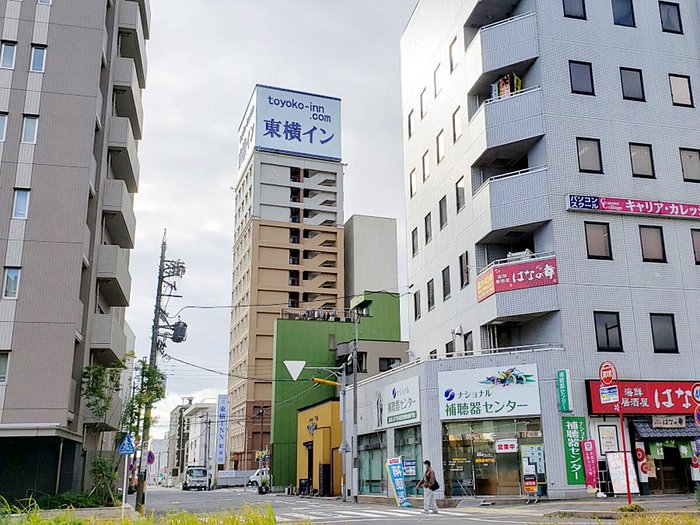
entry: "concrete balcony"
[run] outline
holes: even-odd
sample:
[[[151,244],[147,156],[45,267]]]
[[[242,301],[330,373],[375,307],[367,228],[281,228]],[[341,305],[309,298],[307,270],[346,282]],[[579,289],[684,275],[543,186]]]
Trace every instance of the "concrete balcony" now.
[[[538,140],[545,134],[544,127],[541,94],[540,86],[521,91],[511,95],[487,100],[477,111],[469,123],[469,131],[475,138],[473,147],[478,157],[477,164],[487,163],[494,157],[503,156],[503,150],[512,149],[525,153]]]
[[[90,347],[96,362],[106,367],[119,367],[127,351],[127,338],[124,327],[120,324],[118,319],[110,314],[94,314],[93,319]]]
[[[145,38],[140,7],[141,2],[131,1],[125,1],[120,4],[119,19],[118,25],[119,27],[120,56],[125,57],[132,58],[135,64],[140,87],[146,88],[147,60],[145,46]]]
[[[97,277],[101,296],[105,299],[110,306],[128,306],[129,302],[131,283],[131,277],[129,271],[129,251],[118,246],[114,245],[101,245],[99,251],[99,256],[97,270]]]
[[[465,61],[471,66],[467,69],[467,93],[474,93],[484,89],[489,84],[494,82],[500,76],[508,72],[515,72],[520,76],[539,57],[539,43],[535,13],[530,12],[488,25],[482,27],[467,48]]]
[[[90,252],[92,236],[90,228],[85,224],[84,228],[82,248],[82,254],[83,260],[85,267],[89,266],[90,256]]]
[[[133,202],[132,197],[123,181],[114,179],[106,179],[104,189],[104,197],[103,212],[105,220],[105,225],[113,241],[122,248],[134,249],[135,227],[135,215],[133,209]]]
[[[142,137],[143,115],[142,97],[135,66],[134,60],[130,58],[117,57],[114,68],[114,86],[116,113],[122,117],[128,117],[131,122],[134,138],[139,141]]]
[[[137,147],[131,127],[131,123],[129,119],[124,117],[112,117],[110,121],[109,138],[108,146],[110,151],[111,166],[115,177],[123,180],[126,184],[129,192],[134,193],[138,190],[138,182],[140,170]]]
[[[489,179],[478,188],[473,196],[473,206],[475,219],[475,226],[480,240],[493,231],[512,229],[525,225],[541,223],[552,219],[548,197],[546,191],[548,187],[548,169],[546,165],[534,168],[495,176]]]
[[[135,0],[138,5],[141,16],[141,21],[143,29],[143,33],[146,40],[150,38],[151,9],[150,8],[150,0]]]

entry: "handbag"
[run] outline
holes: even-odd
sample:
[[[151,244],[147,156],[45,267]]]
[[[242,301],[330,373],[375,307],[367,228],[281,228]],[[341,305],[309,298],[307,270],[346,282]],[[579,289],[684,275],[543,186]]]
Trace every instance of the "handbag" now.
[[[440,487],[439,482],[438,484],[437,479],[429,488],[431,489],[429,490],[435,491],[439,489]]]

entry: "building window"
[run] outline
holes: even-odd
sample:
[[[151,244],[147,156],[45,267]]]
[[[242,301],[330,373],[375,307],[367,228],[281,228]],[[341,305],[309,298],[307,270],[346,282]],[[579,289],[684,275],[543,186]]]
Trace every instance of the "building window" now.
[[[653,344],[655,353],[678,353],[678,347],[675,327],[674,314],[657,314],[651,313],[650,316]]]
[[[580,19],[586,19],[585,0],[563,0],[564,16],[566,17]]]
[[[457,50],[458,52],[458,39],[459,38],[455,37],[449,47],[449,54],[450,72],[454,71],[458,63]]]
[[[609,223],[585,222],[585,230],[588,259],[598,259],[609,260],[613,259],[612,255],[609,226]]]
[[[457,213],[462,210],[465,206],[465,181],[463,176],[455,184],[456,201],[456,205]]]
[[[693,248],[695,261],[696,265],[700,265],[700,229],[691,229],[691,237]]]
[[[409,139],[413,135],[414,131],[414,112],[415,111],[411,110],[408,115],[407,125],[408,129],[408,135]]]
[[[23,119],[22,138],[22,143],[35,144],[37,139],[38,117],[34,116],[25,115]]]
[[[684,181],[693,182],[700,182],[700,151],[691,149],[682,149],[681,147],[680,152],[682,170]]]
[[[439,219],[440,229],[442,229],[446,226],[448,222],[447,205],[447,201],[446,196],[442,197],[439,202]]]
[[[444,130],[441,130],[438,134],[436,138],[436,144],[437,162],[438,164],[443,160],[445,153]]]
[[[450,270],[449,266],[442,270],[442,284],[443,300],[447,300],[451,294]]]
[[[28,210],[29,190],[18,189],[14,191],[14,196],[13,211],[12,218],[17,219],[26,219],[27,217]]]
[[[7,383],[7,375],[9,356],[9,352],[0,352],[0,383]]]
[[[464,347],[465,355],[473,355],[474,351],[473,340],[472,332],[468,332],[468,333],[464,335]]]
[[[30,71],[43,73],[45,71],[45,67],[46,47],[40,46],[32,46],[30,66]]]
[[[429,311],[433,309],[435,305],[434,296],[434,283],[433,279],[432,279],[427,282],[427,299],[428,309]]]
[[[425,216],[424,220],[425,240],[425,244],[428,244],[432,239],[431,217],[431,213],[429,213]]]
[[[638,69],[626,68],[620,68],[620,72],[623,98],[626,100],[645,101],[645,97],[643,84],[642,71]]]
[[[468,252],[464,251],[459,257],[460,279],[460,287],[463,288],[469,284],[469,265]]]
[[[434,349],[429,352],[429,358],[432,359],[437,359],[437,349]]]
[[[52,0],[38,0],[37,3],[41,5],[50,5],[52,4]]]
[[[453,143],[457,141],[462,135],[462,126],[461,111],[461,107],[458,107],[454,112],[452,116]]]
[[[0,142],[4,142],[6,137],[7,119],[7,114],[5,113],[0,113]]]
[[[415,228],[412,231],[411,235],[412,245],[412,254],[415,258],[418,252],[418,230],[419,229]]]
[[[594,318],[598,351],[612,351],[623,352],[620,324],[619,323],[619,314],[616,312],[594,312]]]
[[[603,173],[600,141],[599,139],[585,138],[576,138],[577,144],[579,171],[591,173]]]
[[[387,371],[393,368],[397,367],[401,365],[401,358],[385,358],[379,357],[379,371],[382,372]]]
[[[421,162],[422,172],[423,182],[424,180],[425,182],[430,175],[430,172],[429,151],[426,151],[422,157]]]
[[[630,143],[629,145],[630,157],[632,169],[632,173],[634,177],[649,178],[655,178],[655,174],[652,151],[652,146],[648,144]]]
[[[445,351],[446,357],[453,357],[454,355],[454,341],[450,341],[445,344]]]
[[[410,196],[413,197],[416,193],[417,189],[416,170],[414,169],[410,172],[409,179],[409,184]]]
[[[2,297],[6,299],[17,299],[18,293],[21,268],[11,267],[6,267],[4,271],[3,288]]]
[[[3,42],[0,46],[0,68],[5,69],[14,69],[15,61],[16,43],[10,42]]]
[[[421,92],[420,97],[420,110],[421,120],[425,116],[427,112],[426,97],[426,93],[427,89],[425,89]]]
[[[614,24],[629,27],[635,27],[635,20],[632,0],[612,0],[612,5]]]
[[[416,291],[413,295],[414,311],[414,320],[418,320],[421,316],[421,310],[420,291]]]
[[[670,87],[673,105],[677,106],[692,107],[694,106],[693,98],[690,83],[690,77],[683,75],[679,75],[669,74]]]
[[[666,32],[681,34],[683,33],[679,4],[670,2],[660,1],[659,5],[662,30]]]
[[[434,97],[437,97],[439,93],[440,93],[442,89],[441,74],[441,66],[439,63],[438,65],[434,71]]]
[[[656,262],[665,263],[667,262],[664,243],[662,227],[654,226],[639,226],[641,244],[642,260],[645,262]]]
[[[569,67],[571,88],[571,92],[576,94],[595,95],[594,88],[592,70],[592,64],[590,63],[574,61],[569,61]]]

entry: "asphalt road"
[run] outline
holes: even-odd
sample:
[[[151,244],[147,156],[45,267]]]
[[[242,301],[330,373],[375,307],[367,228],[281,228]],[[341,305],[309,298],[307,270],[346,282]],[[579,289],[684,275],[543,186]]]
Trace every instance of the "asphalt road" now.
[[[149,487],[146,493],[146,509],[158,513],[176,512],[183,510],[196,513],[205,513],[235,510],[244,505],[259,506],[271,505],[274,510],[278,523],[294,523],[309,520],[315,524],[346,524],[370,522],[376,525],[391,524],[436,523],[436,522],[492,525],[497,524],[523,524],[547,522],[551,524],[551,520],[543,520],[535,508],[522,507],[441,509],[439,515],[428,515],[423,513],[422,508],[398,508],[394,506],[375,504],[355,504],[332,499],[304,498],[280,495],[258,495],[253,488],[245,489],[240,488],[201,492],[195,491],[187,492],[173,488]],[[128,501],[133,504],[134,500],[132,495]],[[577,523],[591,523],[584,520]]]

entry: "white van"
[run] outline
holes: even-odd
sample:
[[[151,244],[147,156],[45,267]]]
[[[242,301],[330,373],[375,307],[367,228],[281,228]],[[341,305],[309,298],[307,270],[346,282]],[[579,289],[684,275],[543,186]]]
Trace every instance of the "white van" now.
[[[206,467],[202,466],[191,466],[186,469],[185,476],[182,485],[182,490],[188,491],[194,489],[202,491],[207,489],[208,479],[208,475]]]
[[[257,487],[262,486],[262,481],[264,477],[269,482],[269,468],[262,468],[257,470],[254,474],[250,476],[247,485],[250,486]]]

